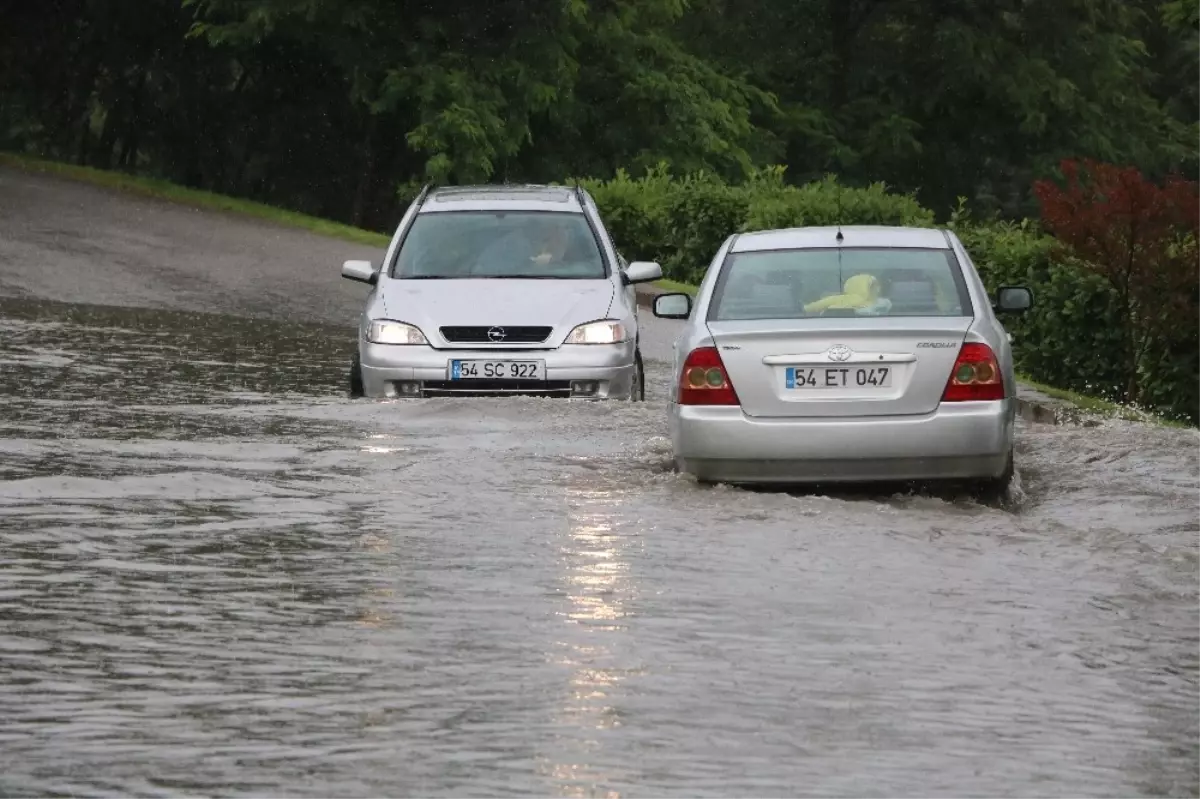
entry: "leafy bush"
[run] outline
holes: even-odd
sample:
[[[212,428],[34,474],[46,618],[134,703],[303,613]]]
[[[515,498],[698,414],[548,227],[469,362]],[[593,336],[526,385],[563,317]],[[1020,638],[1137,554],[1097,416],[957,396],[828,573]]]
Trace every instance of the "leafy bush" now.
[[[972,223],[960,205],[948,224],[960,237],[991,295],[1002,285],[1025,285],[1034,292],[1034,308],[1028,313],[1007,317],[1002,321],[1012,336],[1016,369],[1037,381],[1090,396],[1119,402],[1123,397],[1123,339],[1119,322],[1119,301],[1114,291],[1102,280],[1084,270],[1078,263],[1056,257],[1056,242],[1030,222]]]
[[[882,183],[862,189],[841,186],[832,175],[823,181],[802,186],[784,185],[782,166],[757,171],[744,183],[732,186],[705,172],[681,177],[672,176],[663,164],[640,178],[634,180],[623,170],[610,180],[584,180],[578,181],[591,193],[624,254],[631,259],[653,259],[662,264],[666,278],[697,284],[720,245],[731,233],[809,225],[860,224],[933,226],[935,217],[911,196],[890,194]]]
[[[1197,243],[1200,238],[1200,194],[1196,183],[1173,175],[1159,186],[1134,169],[1090,161],[1065,160],[1060,166],[1066,183],[1062,186],[1050,181],[1038,181],[1033,187],[1041,206],[1043,222],[1067,251],[1079,257],[1083,265],[1109,285],[1119,301],[1119,327],[1126,339],[1120,351],[1125,359],[1125,401],[1139,403],[1153,379],[1144,367],[1148,358],[1169,356],[1183,344],[1177,332],[1186,328],[1194,334],[1200,310],[1196,290],[1200,277]],[[1192,358],[1193,382],[1197,360]]]
[[[746,231],[773,229],[802,226],[825,226],[839,224],[934,226],[934,214],[920,205],[914,197],[889,193],[885,185],[879,182],[863,190],[841,186],[833,175],[821,181],[798,187],[760,185],[756,187],[747,218],[740,229]]]
[[[612,180],[583,179],[576,181],[592,195],[618,248],[629,260],[655,260],[661,263],[668,262],[666,212],[667,199],[672,195],[674,182],[663,165],[636,179],[631,178],[625,170],[619,170]]]
[[[707,267],[725,239],[742,225],[747,216],[749,205],[749,194],[745,189],[726,185],[710,177],[701,175],[680,180],[665,203],[667,253],[662,263],[665,273],[682,282],[697,283],[702,279]]]

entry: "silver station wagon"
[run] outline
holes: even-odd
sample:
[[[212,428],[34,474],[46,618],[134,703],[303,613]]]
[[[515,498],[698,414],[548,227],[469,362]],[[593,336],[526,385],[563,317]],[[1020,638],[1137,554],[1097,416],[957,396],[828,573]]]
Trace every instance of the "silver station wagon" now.
[[[538,186],[427,187],[405,212],[379,269],[367,261],[347,261],[341,275],[371,285],[360,322],[359,344],[350,369],[350,395],[378,398],[413,398],[467,394],[525,394],[596,399],[644,399],[644,380],[634,284],[661,279],[662,269],[652,261],[627,264],[615,249],[593,200],[583,188]]]
[[[668,412],[677,468],[705,482],[752,483],[811,483],[966,480],[980,493],[1003,494],[1013,474],[1013,442],[1016,408],[1013,364],[1009,337],[995,313],[1024,311],[1032,306],[1032,293],[1025,287],[1002,287],[993,304],[964,246],[952,231],[901,227],[851,226],[766,231],[730,236],[716,255],[694,299],[685,294],[661,294],[654,299],[656,316],[688,320],[677,343]]]

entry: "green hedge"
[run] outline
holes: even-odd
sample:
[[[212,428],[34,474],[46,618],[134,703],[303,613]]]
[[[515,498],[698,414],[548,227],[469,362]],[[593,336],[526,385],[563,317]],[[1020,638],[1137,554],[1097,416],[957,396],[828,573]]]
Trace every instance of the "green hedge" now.
[[[959,235],[977,267],[990,293],[994,293],[1001,285],[1024,285],[1030,287],[1035,297],[1034,309],[1024,314],[1007,317],[1002,321],[1013,337],[1016,369],[1034,380],[1074,392],[1117,402],[1124,396],[1124,343],[1118,301],[1113,287],[1077,264],[1056,259],[1054,239],[1039,232],[1033,222],[972,224],[957,216],[947,224]]]
[[[708,173],[673,178],[662,166],[637,179],[623,171],[611,180],[582,179],[578,182],[592,194],[620,248],[629,259],[653,259],[662,264],[666,278],[687,283],[698,283],[724,239],[734,232],[786,227],[837,224],[934,225],[934,215],[910,196],[889,193],[881,183],[862,190],[841,186],[834,177],[800,187],[785,185],[781,168],[760,171],[744,184],[728,185]]]
[[[728,185],[708,174],[674,177],[661,167],[635,179],[622,171],[612,180],[580,180],[596,200],[620,250],[631,260],[658,260],[670,280],[698,284],[721,243],[733,232],[811,225],[856,224],[935,226],[935,216],[910,196],[890,193],[883,184],[862,188],[842,187],[834,177],[799,187],[784,185],[781,168],[764,170],[743,185]],[[960,208],[946,224],[960,235],[990,292],[1005,284],[1028,285],[1035,294],[1035,307],[1031,312],[1004,320],[1014,339],[1014,353],[1018,371],[1045,384],[1117,402],[1123,398],[1126,384],[1123,323],[1112,287],[1084,267],[1057,254],[1053,240],[1032,223],[975,222]],[[1200,416],[1200,387],[1196,378],[1200,349],[1195,330],[1182,331],[1174,341],[1160,342],[1143,375],[1148,410],[1195,424]]]

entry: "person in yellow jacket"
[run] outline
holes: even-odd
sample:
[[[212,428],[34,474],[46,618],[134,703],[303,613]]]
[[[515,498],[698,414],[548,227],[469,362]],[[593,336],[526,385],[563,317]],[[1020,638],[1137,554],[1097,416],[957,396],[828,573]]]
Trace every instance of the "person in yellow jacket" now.
[[[828,309],[853,310],[868,314],[872,312],[878,313],[885,312],[892,306],[887,298],[881,297],[881,283],[875,276],[863,273],[854,275],[845,281],[842,294],[829,296],[804,305],[804,310],[808,313],[819,313]]]

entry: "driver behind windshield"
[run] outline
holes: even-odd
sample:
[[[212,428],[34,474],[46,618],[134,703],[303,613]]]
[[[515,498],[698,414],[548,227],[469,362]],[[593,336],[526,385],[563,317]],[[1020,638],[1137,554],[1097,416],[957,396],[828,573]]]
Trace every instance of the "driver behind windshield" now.
[[[537,275],[555,271],[553,267],[565,265],[567,252],[571,236],[563,222],[553,218],[543,219],[532,219],[485,248],[477,260],[476,274],[512,276],[528,274]]]
[[[535,240],[534,255],[529,259],[534,263],[540,266],[551,264],[563,264],[570,239],[568,231],[560,224],[551,222],[539,225]]]

